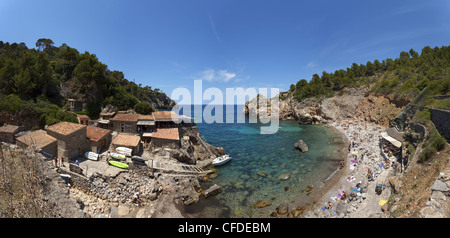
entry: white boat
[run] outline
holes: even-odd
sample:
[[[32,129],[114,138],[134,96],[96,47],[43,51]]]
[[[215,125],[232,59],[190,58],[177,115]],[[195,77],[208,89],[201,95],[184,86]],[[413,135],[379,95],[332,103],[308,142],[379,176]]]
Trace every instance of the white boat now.
[[[128,156],[132,156],[132,149],[125,147],[117,147],[116,149],[116,153],[117,152],[121,154],[127,155]]]
[[[85,155],[86,158],[92,160],[97,161],[99,156],[99,155],[93,152],[86,152]]]
[[[125,160],[126,158],[126,156],[125,155],[113,152],[111,152],[110,155],[112,158],[119,160]]]
[[[60,174],[60,176],[64,179],[71,178],[71,176],[67,174]]]
[[[213,165],[221,165],[230,161],[231,159],[232,158],[228,155],[226,155],[219,157],[215,158],[212,162]]]

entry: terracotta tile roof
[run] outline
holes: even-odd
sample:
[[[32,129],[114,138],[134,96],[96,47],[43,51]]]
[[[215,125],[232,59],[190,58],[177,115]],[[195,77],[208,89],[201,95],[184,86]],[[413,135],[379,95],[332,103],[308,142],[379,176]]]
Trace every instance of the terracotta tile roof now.
[[[171,111],[156,111],[151,114],[154,116],[155,120],[167,119],[171,119],[173,114],[174,118],[177,118],[178,116],[175,112]]]
[[[89,116],[85,115],[77,115],[78,118],[83,119],[90,119]]]
[[[8,124],[0,127],[0,132],[7,133],[16,133],[19,129],[19,127],[14,125],[10,125]]]
[[[115,145],[127,147],[135,147],[139,145],[140,141],[140,137],[138,136],[128,135],[124,134],[120,134],[113,140],[112,144]]]
[[[172,140],[179,140],[178,128],[160,128],[150,136],[153,138],[156,138]]]
[[[138,115],[140,116],[139,119],[140,120],[155,120],[155,119],[154,115]]]
[[[135,122],[139,119],[141,115],[137,114],[117,114],[115,117],[110,119],[110,121],[120,121]]]
[[[43,130],[38,130],[16,138],[16,140],[28,146],[32,145],[33,144],[37,145],[39,148],[43,148],[52,143],[57,141],[54,137],[50,136]]]
[[[75,132],[86,128],[86,125],[82,125],[74,123],[68,122],[61,122],[47,128],[46,130],[49,131],[51,131],[61,135],[69,135]]]
[[[94,141],[98,141],[105,137],[106,136],[110,134],[113,131],[97,127],[91,126],[87,126],[87,136],[90,140]]]

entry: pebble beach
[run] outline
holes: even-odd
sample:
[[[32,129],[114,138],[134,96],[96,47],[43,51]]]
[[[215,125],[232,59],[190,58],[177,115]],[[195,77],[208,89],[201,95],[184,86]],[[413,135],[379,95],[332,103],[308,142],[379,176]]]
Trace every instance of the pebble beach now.
[[[331,122],[329,125],[333,127],[346,136],[349,146],[348,155],[340,172],[328,181],[328,186],[323,190],[321,198],[317,200],[313,208],[306,213],[304,217],[339,218],[343,218],[384,217],[381,207],[388,200],[390,193],[389,182],[388,180],[393,171],[394,164],[386,163],[389,158],[382,150],[380,142],[381,136],[381,132],[385,129],[377,125],[366,123],[353,123],[349,121]],[[376,184],[383,185],[382,191],[380,195],[375,193]],[[368,176],[369,171],[371,171],[372,176]],[[392,157],[389,161],[395,161]]]

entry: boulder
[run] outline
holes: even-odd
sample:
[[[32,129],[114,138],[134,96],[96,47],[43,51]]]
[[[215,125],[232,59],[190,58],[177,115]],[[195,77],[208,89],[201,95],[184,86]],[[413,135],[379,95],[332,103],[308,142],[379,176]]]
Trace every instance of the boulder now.
[[[176,159],[180,162],[188,164],[195,165],[197,162],[197,160],[192,156],[184,149],[180,149],[176,150],[173,150],[171,154],[172,157]]]
[[[205,190],[203,194],[206,198],[211,196],[217,194],[222,191],[222,189],[219,185],[215,184],[209,188],[206,190]]]
[[[306,209],[306,206],[298,206],[295,210],[291,211],[291,215],[295,218],[299,217],[299,215],[303,214]]]
[[[287,213],[289,209],[289,208],[287,203],[283,203],[279,205],[276,209],[277,213],[281,215],[283,215]]]
[[[279,180],[280,180],[284,181],[289,179],[290,178],[290,174],[288,173],[284,173],[286,174],[282,174],[279,176]]]
[[[336,208],[336,212],[339,216],[342,212],[345,215],[347,211],[347,206],[345,202],[341,201],[337,203]]]
[[[440,180],[436,180],[431,189],[433,191],[437,191],[444,192],[444,193],[448,191],[449,191],[449,189],[446,184],[447,183],[445,183]]]
[[[267,172],[262,170],[261,170],[257,172],[258,175],[264,177],[268,176],[267,175]]]
[[[118,209],[117,213],[118,211],[118,215],[122,217],[128,215],[128,214],[130,211],[129,207],[125,205],[121,204],[122,205],[119,205]]]
[[[272,205],[271,204],[270,202],[266,201],[258,201],[258,203],[256,205],[257,208],[262,208],[268,206]]]
[[[308,147],[303,140],[300,140],[294,144],[294,146],[295,148],[300,150],[302,152],[307,152],[309,148]]]

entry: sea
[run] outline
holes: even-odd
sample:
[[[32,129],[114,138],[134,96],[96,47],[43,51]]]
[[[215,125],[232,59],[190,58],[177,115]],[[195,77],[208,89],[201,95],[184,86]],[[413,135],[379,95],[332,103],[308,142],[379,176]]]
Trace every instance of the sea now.
[[[216,184],[222,187],[222,192],[208,198],[201,197],[197,203],[185,206],[185,212],[195,217],[218,218],[237,218],[241,217],[258,218],[270,217],[279,205],[286,204],[291,208],[302,206],[311,206],[324,184],[336,171],[339,165],[339,153],[343,148],[342,138],[337,131],[324,125],[302,125],[295,121],[280,121],[275,134],[261,134],[261,129],[267,128],[269,124],[257,123],[250,123],[249,118],[243,114],[244,105],[218,106],[212,112],[216,118],[223,117],[223,123],[208,123],[197,117],[200,110],[204,110],[206,105],[191,106],[191,112],[185,113],[182,109],[179,113],[193,117],[203,140],[216,147],[223,147],[232,158],[230,162],[216,167],[217,176],[201,184],[204,189]],[[294,144],[301,139],[307,144],[309,150],[303,153],[294,148]],[[255,206],[261,201],[268,202],[272,205],[261,208]],[[230,123],[230,118],[234,119]]]

